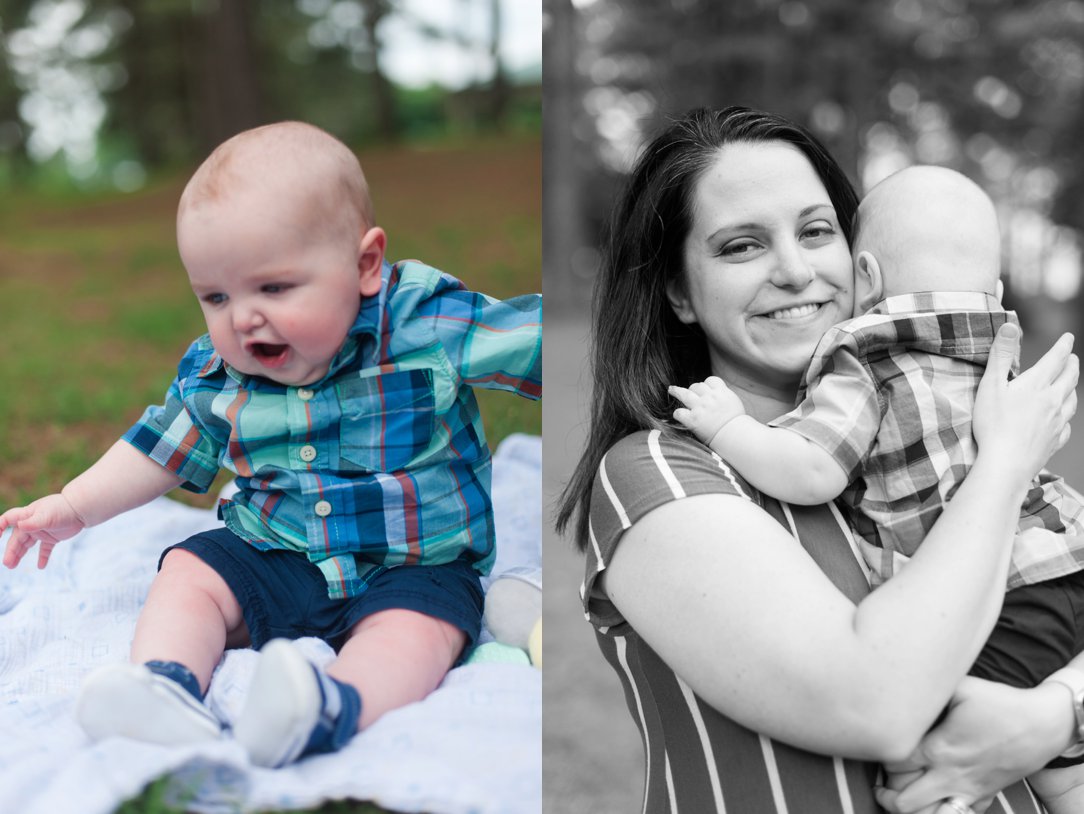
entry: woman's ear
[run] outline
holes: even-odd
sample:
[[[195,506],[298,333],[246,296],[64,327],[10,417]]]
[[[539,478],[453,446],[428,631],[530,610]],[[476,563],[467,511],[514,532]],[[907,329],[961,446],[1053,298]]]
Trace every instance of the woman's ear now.
[[[666,295],[673,311],[679,320],[685,324],[693,324],[697,322],[696,315],[691,307],[684,283],[680,278],[673,278],[666,283]]]
[[[855,315],[867,313],[877,303],[884,298],[884,289],[882,272],[875,256],[868,251],[860,251],[855,261]]]
[[[359,248],[358,258],[359,288],[360,294],[365,297],[375,296],[380,290],[382,282],[382,268],[385,254],[386,242],[386,233],[380,227],[371,227],[362,236]]]

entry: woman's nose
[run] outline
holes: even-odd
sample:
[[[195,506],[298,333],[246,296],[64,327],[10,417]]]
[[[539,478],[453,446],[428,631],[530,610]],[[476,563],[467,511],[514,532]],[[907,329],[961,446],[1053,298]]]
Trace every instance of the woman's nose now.
[[[775,265],[773,282],[781,287],[803,288],[813,280],[815,275],[814,269],[799,245],[787,245],[781,247],[777,252],[777,261]]]

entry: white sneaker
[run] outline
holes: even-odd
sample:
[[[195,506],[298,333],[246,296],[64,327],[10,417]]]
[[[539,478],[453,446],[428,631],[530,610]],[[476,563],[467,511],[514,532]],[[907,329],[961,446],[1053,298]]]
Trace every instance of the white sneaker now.
[[[113,736],[122,736],[146,742],[173,745],[213,741],[221,738],[221,725],[207,707],[176,682],[155,673],[143,665],[125,663],[108,665],[96,670],[85,680],[76,703],[75,715],[79,724],[91,739],[96,741]]]
[[[254,765],[275,768],[291,763],[300,756],[321,719],[324,705],[323,696],[314,666],[285,639],[276,639],[266,644],[261,651],[243,708],[234,726],[234,736],[248,753]]]

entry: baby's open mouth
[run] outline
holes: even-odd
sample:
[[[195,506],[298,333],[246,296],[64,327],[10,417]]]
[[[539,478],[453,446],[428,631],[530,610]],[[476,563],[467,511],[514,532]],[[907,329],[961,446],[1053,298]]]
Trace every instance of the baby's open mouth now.
[[[253,343],[250,347],[250,351],[255,358],[264,365],[273,365],[283,361],[288,350],[289,346],[285,344]]]

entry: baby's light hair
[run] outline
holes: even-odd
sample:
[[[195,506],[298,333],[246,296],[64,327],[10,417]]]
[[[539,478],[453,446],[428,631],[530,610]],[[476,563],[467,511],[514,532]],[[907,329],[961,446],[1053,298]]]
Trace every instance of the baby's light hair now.
[[[868,250],[878,260],[884,273],[885,295],[927,290],[980,290],[992,294],[996,288],[1000,267],[1000,245],[996,209],[986,192],[964,175],[944,167],[917,165],[899,171],[873,187],[860,203],[853,247],[855,254]]]
[[[188,211],[222,200],[240,187],[252,183],[278,182],[307,202],[314,221],[326,226],[343,225],[355,235],[376,223],[367,182],[357,157],[345,144],[325,131],[313,125],[296,121],[285,121],[255,128],[239,133],[218,146],[193,174],[182,194],[178,209],[178,221]]]

